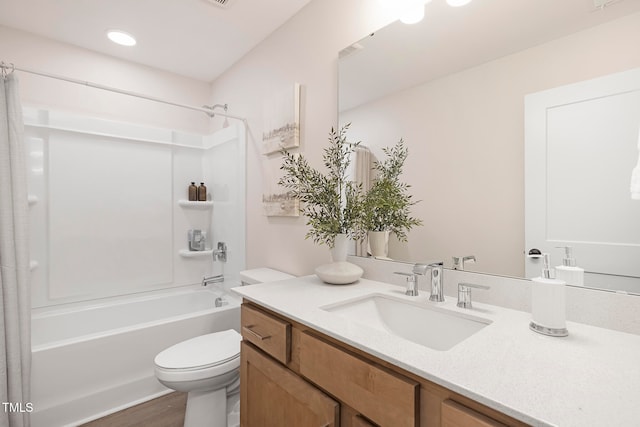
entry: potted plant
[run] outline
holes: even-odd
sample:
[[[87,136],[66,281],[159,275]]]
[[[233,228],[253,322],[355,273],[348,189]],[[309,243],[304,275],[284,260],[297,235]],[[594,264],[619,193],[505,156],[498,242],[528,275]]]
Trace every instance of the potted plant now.
[[[403,166],[408,154],[408,150],[405,146],[402,138],[396,145],[390,148],[383,148],[386,157],[384,161],[375,161],[373,167],[376,172],[377,176],[372,186],[365,195],[362,207],[361,228],[367,232],[372,256],[386,258],[388,254],[388,241],[389,235],[392,231],[400,241],[407,241],[407,233],[412,227],[422,225],[422,220],[410,216],[410,208],[418,201],[412,201],[412,196],[408,193],[409,185],[400,181]]]
[[[361,186],[347,179],[347,169],[350,165],[351,155],[359,143],[349,143],[346,139],[347,124],[338,131],[332,128],[329,137],[329,146],[324,150],[323,163],[328,172],[324,174],[310,166],[303,156],[282,150],[283,163],[280,169],[284,171],[284,176],[279,180],[279,184],[287,189],[301,201],[301,212],[307,217],[309,229],[305,238],[312,238],[315,243],[325,244],[332,248],[333,262],[346,261],[348,239],[362,239],[363,233],[359,226],[361,214],[363,196]]]

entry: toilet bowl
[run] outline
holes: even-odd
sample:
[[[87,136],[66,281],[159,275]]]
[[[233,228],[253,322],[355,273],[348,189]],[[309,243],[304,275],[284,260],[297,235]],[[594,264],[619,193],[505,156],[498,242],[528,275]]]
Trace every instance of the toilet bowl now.
[[[239,376],[241,335],[234,330],[225,331],[202,335],[177,344],[160,352],[154,360],[156,377],[163,385],[174,390],[188,393],[184,427],[227,427],[227,397],[238,392],[240,387],[240,380]],[[259,268],[240,272],[241,284],[246,285],[289,279],[296,276],[268,268]]]
[[[162,351],[154,359],[156,377],[163,385],[174,390],[188,393],[184,427],[199,427],[203,426],[218,427],[227,427],[227,396],[238,392],[239,388],[240,344],[242,336],[234,330],[226,330],[219,332],[203,335],[181,342]]]

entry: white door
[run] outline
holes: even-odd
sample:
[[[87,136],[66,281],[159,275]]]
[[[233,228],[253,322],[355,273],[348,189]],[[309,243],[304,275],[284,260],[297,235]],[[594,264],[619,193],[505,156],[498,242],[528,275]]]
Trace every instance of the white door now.
[[[640,201],[631,199],[630,190],[631,173],[638,160],[638,147],[640,136],[640,68],[629,71],[532,94],[525,96],[525,231],[526,253],[535,248],[550,254],[552,267],[561,264],[564,252],[557,246],[572,246],[578,266],[586,269],[585,284],[589,286],[620,289],[640,293]],[[526,257],[526,277],[539,277],[542,265],[541,259]]]

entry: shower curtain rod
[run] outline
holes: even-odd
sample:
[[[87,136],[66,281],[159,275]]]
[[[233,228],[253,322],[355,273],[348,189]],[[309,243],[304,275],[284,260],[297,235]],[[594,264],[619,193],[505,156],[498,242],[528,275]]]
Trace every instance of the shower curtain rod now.
[[[165,100],[147,95],[111,87],[95,83],[53,74],[41,72],[15,66],[13,63],[7,64],[4,62],[0,62],[0,68],[2,71],[2,75],[6,75],[11,74],[15,70],[23,72],[73,83],[98,89],[108,91],[161,103],[183,108],[205,113],[210,117],[219,116],[239,120],[246,123],[246,119],[244,118],[226,113],[227,104],[216,104],[212,106],[207,106],[197,107]],[[214,112],[214,108],[223,108],[225,113]]]

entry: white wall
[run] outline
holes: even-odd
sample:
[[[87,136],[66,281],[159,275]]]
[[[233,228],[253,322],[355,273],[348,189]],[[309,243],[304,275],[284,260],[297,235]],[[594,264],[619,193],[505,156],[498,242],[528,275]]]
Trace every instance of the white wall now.
[[[463,125],[453,133],[437,126],[430,130],[430,139],[449,142],[443,147],[426,146],[412,151],[406,169],[425,170],[426,174],[411,177],[414,186],[419,180],[431,179],[440,184],[431,195],[443,208],[418,214],[429,222],[442,223],[453,221],[463,225],[458,231],[476,241],[491,241],[488,256],[510,267],[503,274],[523,275],[522,252],[524,248],[523,113],[523,94],[639,66],[640,14],[636,15],[518,53],[442,79],[443,85],[425,84],[420,95],[407,101],[417,104],[427,97],[435,97],[428,104],[401,118],[403,125],[411,125],[409,132],[399,132],[392,126],[375,128],[376,132],[388,132],[387,141],[395,142],[402,135],[408,140],[425,141],[424,129],[416,125],[426,112],[436,117],[452,105],[453,101],[467,100],[470,107],[458,116],[454,114],[442,118],[459,124],[469,123],[480,127],[470,134]],[[303,238],[307,230],[304,219],[262,217],[261,194],[269,191],[279,177],[280,158],[260,156],[258,147],[262,128],[262,100],[275,90],[295,82],[302,84],[302,153],[319,168],[329,129],[337,124],[337,55],[339,50],[388,23],[374,2],[367,0],[343,2],[336,0],[317,0],[312,2],[240,61],[213,84],[212,99],[223,99],[230,104],[231,112],[248,117],[247,267],[269,266],[295,274],[310,274],[317,265],[330,260],[327,249]],[[446,179],[456,179],[458,168],[477,170],[478,181],[469,186],[462,195],[447,194]],[[488,235],[470,229],[478,223],[473,214],[479,214],[501,233]],[[478,189],[497,188],[487,204],[476,194]],[[490,173],[482,173],[477,166],[486,161],[497,167]],[[445,244],[446,239],[430,228],[433,244]],[[464,208],[454,212],[451,205],[466,197]],[[442,159],[441,166],[430,162],[425,168],[426,159]],[[475,247],[465,248],[464,252],[474,253]],[[425,210],[433,205],[423,202]]]
[[[302,85],[302,109],[301,150],[314,166],[321,167],[321,158],[331,127],[337,124],[337,55],[339,50],[364,36],[369,32],[388,23],[388,18],[382,16],[378,7],[370,0],[323,0],[311,2],[289,21],[213,83],[212,99],[229,103],[229,112],[248,118],[247,191],[247,267],[268,266],[298,275],[311,273],[318,264],[331,261],[328,249],[303,238],[307,231],[305,218],[267,218],[262,215],[261,196],[275,185],[279,176],[280,159],[278,154],[267,157],[260,154],[263,100],[296,82]]]
[[[208,103],[210,88],[209,84],[115,58],[24,32],[0,26],[0,60],[6,63],[13,63],[18,67],[63,76],[148,95],[179,103],[200,106]],[[58,110],[89,114],[105,118],[195,132],[203,134],[208,133],[210,119],[205,114],[89,87],[56,80],[17,71],[20,81],[21,98],[24,105],[46,107]]]

